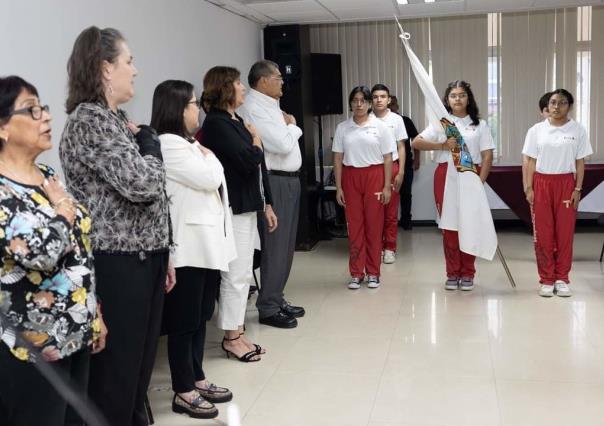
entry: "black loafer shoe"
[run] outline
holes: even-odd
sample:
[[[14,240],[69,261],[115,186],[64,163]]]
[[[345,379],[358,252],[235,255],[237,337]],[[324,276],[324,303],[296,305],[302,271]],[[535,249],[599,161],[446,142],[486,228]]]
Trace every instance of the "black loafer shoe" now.
[[[275,314],[271,316],[260,318],[259,321],[262,324],[271,326],[279,328],[295,328],[298,324],[296,318],[290,316],[286,314],[282,311],[280,311]]]
[[[297,318],[303,317],[305,314],[305,310],[304,308],[300,306],[296,306],[292,305],[288,302],[286,302],[281,308],[282,312],[283,312],[290,316],[290,317]]]

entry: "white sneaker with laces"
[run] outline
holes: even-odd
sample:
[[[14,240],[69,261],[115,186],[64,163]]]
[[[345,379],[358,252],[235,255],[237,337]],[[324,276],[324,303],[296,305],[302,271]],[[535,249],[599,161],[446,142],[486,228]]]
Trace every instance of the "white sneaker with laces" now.
[[[348,289],[357,290],[355,289],[360,289],[361,285],[362,279],[357,277],[351,277],[351,278],[348,284]]]
[[[539,294],[540,296],[545,297],[552,297],[554,294],[554,285],[548,285],[542,284],[540,287]]]
[[[374,289],[379,287],[380,285],[379,277],[371,275],[369,275],[367,280],[368,286],[368,288],[370,288]]]
[[[567,283],[563,281],[559,280],[555,282],[554,286],[556,295],[560,297],[568,297],[572,296],[572,293]]]
[[[391,264],[395,263],[396,258],[395,257],[395,252],[390,250],[385,250],[384,252],[383,259],[383,263],[386,264]]]

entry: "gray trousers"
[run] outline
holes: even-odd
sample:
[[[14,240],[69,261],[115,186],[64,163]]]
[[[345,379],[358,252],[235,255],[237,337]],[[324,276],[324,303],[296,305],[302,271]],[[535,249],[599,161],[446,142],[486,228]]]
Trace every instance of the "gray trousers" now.
[[[262,239],[261,284],[256,304],[261,319],[278,313],[284,301],[284,289],[290,274],[295,247],[300,201],[300,181],[298,177],[292,177],[269,175],[269,179],[273,202],[272,207],[278,219],[278,228],[273,232],[269,234],[264,216],[259,221],[259,229]]]

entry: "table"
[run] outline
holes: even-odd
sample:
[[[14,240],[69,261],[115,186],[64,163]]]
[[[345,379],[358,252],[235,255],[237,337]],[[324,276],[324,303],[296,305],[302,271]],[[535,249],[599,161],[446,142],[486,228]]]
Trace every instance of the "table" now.
[[[487,182],[493,190],[525,224],[532,227],[531,215],[529,206],[525,198],[522,181],[522,166],[518,165],[512,166],[493,166],[489,175]],[[585,174],[582,189],[582,197],[586,196],[601,183],[604,181],[604,164],[585,164]]]

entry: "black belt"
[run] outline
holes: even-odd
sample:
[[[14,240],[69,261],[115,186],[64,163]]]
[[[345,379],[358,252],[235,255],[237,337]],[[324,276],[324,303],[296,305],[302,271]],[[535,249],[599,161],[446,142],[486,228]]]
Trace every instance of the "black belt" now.
[[[280,176],[287,177],[298,177],[300,176],[300,172],[298,171],[291,172],[275,170],[269,170],[268,173],[270,175]]]

